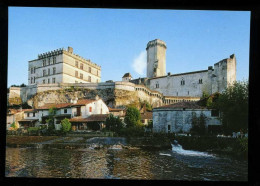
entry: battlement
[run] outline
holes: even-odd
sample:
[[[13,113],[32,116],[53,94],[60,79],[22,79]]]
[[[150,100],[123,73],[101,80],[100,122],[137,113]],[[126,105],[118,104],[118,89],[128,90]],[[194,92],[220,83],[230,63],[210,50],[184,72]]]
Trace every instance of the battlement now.
[[[86,59],[82,57],[77,54],[75,54],[73,53],[73,49],[72,47],[68,47],[68,50],[64,49],[65,48],[60,48],[55,50],[46,52],[41,54],[38,54],[38,59],[42,59],[58,55],[63,54],[65,54],[73,57],[86,63],[87,64],[92,66],[95,67],[100,70],[101,68],[101,66],[100,66],[95,63],[91,62],[91,60],[90,59]]]
[[[165,42],[161,40],[157,39],[154,39],[156,40],[149,41],[147,45],[146,50],[148,50],[148,48],[158,45],[164,47],[166,50],[167,47]]]

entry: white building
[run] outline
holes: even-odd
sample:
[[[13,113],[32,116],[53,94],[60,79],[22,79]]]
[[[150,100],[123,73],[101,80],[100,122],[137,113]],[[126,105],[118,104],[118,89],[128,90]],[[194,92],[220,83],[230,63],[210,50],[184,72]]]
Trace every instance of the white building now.
[[[153,109],[153,130],[154,132],[177,133],[189,133],[191,128],[192,128],[192,116],[194,115],[199,118],[202,113],[205,117],[206,128],[209,129],[213,127],[211,126],[218,126],[222,125],[219,119],[219,113],[214,110],[207,109],[198,105],[194,102],[181,102],[170,105],[167,105],[159,107]]]
[[[129,80],[136,84],[143,84],[152,90],[155,90],[163,94],[167,98],[166,103],[172,103],[178,99],[178,97],[186,97],[185,100],[189,100],[188,97],[192,97],[196,100],[202,96],[204,92],[210,94],[217,92],[221,92],[229,86],[233,84],[236,79],[236,59],[234,53],[228,58],[222,60],[214,64],[214,68],[210,65],[207,70],[202,70],[198,71],[181,73],[177,74],[166,73],[166,46],[165,42],[158,39],[148,42],[146,50],[147,50],[147,78]]]
[[[39,54],[37,59],[29,61],[28,70],[28,85],[41,84],[67,83],[91,83],[89,82],[96,83],[101,82],[101,68],[100,66],[73,53],[73,48],[69,47],[68,46],[68,50],[59,49],[41,54]]]

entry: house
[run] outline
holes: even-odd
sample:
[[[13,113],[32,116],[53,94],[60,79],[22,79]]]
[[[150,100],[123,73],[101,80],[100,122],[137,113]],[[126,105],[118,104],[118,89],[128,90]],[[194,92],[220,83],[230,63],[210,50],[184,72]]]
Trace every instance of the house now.
[[[123,120],[125,116],[126,109],[124,108],[110,108],[109,106],[109,113],[116,117],[118,117]]]
[[[145,125],[147,126],[149,122],[153,120],[153,113],[151,112],[144,112],[140,114],[141,116],[141,122]]]
[[[37,110],[33,109],[23,109],[23,119],[18,120],[19,126],[20,128],[24,128],[35,127],[39,122],[39,118]]]
[[[153,109],[153,131],[155,132],[159,132],[172,133],[170,132],[179,133],[188,133],[192,127],[192,120],[193,116],[199,117],[202,113],[205,117],[205,123],[206,127],[209,133],[211,129],[215,127],[216,128],[220,127],[221,123],[219,117],[219,113],[215,110],[208,109],[204,107],[200,106],[195,102],[180,102],[178,103],[172,104],[159,107]]]
[[[7,114],[6,123],[7,121],[6,129],[9,130],[9,129],[14,122],[18,123],[18,127],[19,125],[20,124],[16,121],[23,119],[23,115],[24,117],[22,109],[8,109]]]

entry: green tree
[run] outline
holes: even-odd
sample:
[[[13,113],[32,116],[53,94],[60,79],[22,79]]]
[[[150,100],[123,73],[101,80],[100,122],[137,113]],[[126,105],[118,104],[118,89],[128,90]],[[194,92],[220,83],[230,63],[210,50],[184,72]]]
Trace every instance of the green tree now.
[[[49,112],[48,119],[46,120],[48,124],[48,130],[51,132],[55,130],[54,119],[55,113],[56,115],[57,108],[55,107],[51,107],[48,112]]]
[[[191,132],[197,133],[197,134],[201,135],[205,135],[206,133],[206,119],[205,115],[201,112],[200,116],[198,117],[197,118],[196,113],[193,112],[192,115],[192,125]]]
[[[61,127],[62,125],[61,129],[63,133],[66,133],[70,131],[71,129],[71,124],[69,120],[69,119],[66,118],[62,120],[61,123]]]
[[[126,113],[124,121],[126,124],[126,126],[127,128],[134,127],[138,124],[139,121],[140,123],[141,116],[139,110],[135,107],[128,107],[126,111]]]
[[[222,122],[223,130],[225,134],[229,134],[235,131],[238,131],[243,130],[245,133],[248,127],[248,91],[249,85],[248,81],[243,81],[241,82],[236,82],[231,86],[226,89],[218,98],[214,107],[220,111],[221,113],[221,117],[220,115]]]
[[[110,114],[108,118],[107,116],[105,123],[106,127],[106,129],[110,131],[117,132],[123,128],[123,123],[119,117],[115,117],[114,115]]]

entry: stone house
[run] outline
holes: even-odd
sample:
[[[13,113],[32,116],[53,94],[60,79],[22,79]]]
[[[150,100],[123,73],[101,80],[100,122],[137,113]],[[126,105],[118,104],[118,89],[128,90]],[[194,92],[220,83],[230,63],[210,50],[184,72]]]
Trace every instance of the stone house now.
[[[18,119],[19,127],[21,128],[25,128],[38,126],[36,125],[39,124],[39,118],[37,110],[33,109],[24,109],[23,112],[23,119],[19,120]]]
[[[192,128],[192,116],[194,115],[199,118],[202,113],[205,117],[205,123],[206,127],[208,130],[213,128],[215,128],[211,126],[215,126],[219,127],[221,124],[219,117],[219,113],[214,110],[208,109],[204,107],[199,106],[196,102],[181,102],[173,104],[159,107],[153,109],[153,130],[154,132],[177,133],[189,133],[191,128]]]
[[[8,131],[12,123],[16,122],[18,125],[19,126],[18,120],[19,120],[23,119],[24,115],[24,111],[21,109],[8,109],[6,117],[6,128]]]

